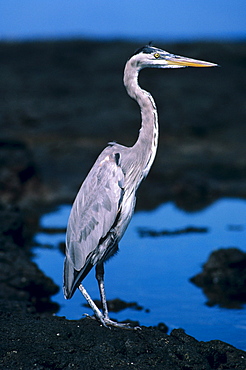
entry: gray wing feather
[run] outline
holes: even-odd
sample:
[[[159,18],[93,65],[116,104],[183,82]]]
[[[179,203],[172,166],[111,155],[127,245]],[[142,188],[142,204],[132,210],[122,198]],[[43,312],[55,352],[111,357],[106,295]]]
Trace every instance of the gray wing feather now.
[[[115,150],[111,147],[107,147],[98,158],[82,185],[74,202],[69,219],[66,238],[66,259],[64,277],[66,281],[70,280],[69,286],[72,282],[72,276],[68,277],[74,269],[79,272],[83,267],[89,254],[95,250],[101,238],[105,237],[114,223],[119,211],[123,194],[124,180],[124,174],[120,166],[119,155],[115,156]]]

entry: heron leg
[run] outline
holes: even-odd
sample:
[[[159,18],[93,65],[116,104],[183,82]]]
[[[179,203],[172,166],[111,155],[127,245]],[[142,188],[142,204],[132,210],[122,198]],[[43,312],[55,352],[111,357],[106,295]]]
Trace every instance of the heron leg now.
[[[109,327],[108,325],[112,326],[117,327],[128,329],[138,329],[136,328],[131,328],[128,324],[122,323],[118,323],[109,319],[107,312],[106,313],[107,316],[104,316],[100,310],[98,308],[82,284],[79,285],[79,290],[80,290],[84,297],[87,301],[91,308],[94,312],[96,318],[101,322],[104,327]],[[85,315],[89,317],[91,316],[87,315]],[[106,303],[106,298],[105,301]]]
[[[103,263],[98,263],[96,266],[96,278],[98,282],[99,289],[101,300],[103,312],[103,315],[105,319],[109,319],[107,303],[106,298],[104,282],[104,267]]]
[[[80,284],[79,287],[80,292],[82,293],[84,297],[87,301],[89,305],[93,311],[98,320],[106,327],[107,327],[106,323],[105,322],[104,317],[103,315],[94,302],[91,298],[90,296],[82,284]]]
[[[126,323],[119,323],[114,321],[109,318],[105,291],[104,282],[104,267],[103,263],[98,263],[96,266],[96,280],[97,278],[99,288],[102,306],[103,312],[104,325],[109,325],[115,327],[127,329],[139,329],[139,327],[131,327],[130,324]]]

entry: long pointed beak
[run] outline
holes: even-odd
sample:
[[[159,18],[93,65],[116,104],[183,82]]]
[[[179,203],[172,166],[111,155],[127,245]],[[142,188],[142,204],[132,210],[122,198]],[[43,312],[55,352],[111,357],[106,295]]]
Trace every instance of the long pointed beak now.
[[[208,67],[219,66],[216,64],[204,61],[188,58],[174,55],[172,56],[173,55],[166,57],[166,60],[169,65],[184,67],[188,66],[195,67]]]

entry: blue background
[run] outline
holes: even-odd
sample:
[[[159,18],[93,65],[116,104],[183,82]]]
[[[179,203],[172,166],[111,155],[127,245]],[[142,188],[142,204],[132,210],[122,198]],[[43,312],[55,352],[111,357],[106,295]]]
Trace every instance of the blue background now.
[[[208,0],[204,1],[190,0],[173,0],[172,2],[163,0],[92,0],[88,1],[82,0],[1,0],[0,5],[0,39],[65,38],[77,37],[107,39],[114,38],[152,40],[169,40],[218,39],[238,39],[245,38],[246,32],[246,0]]]

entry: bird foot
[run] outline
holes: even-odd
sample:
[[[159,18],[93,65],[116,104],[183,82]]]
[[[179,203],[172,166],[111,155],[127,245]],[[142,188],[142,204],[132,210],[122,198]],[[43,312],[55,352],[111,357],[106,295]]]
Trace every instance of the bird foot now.
[[[130,330],[140,330],[142,329],[138,326],[134,327],[129,323],[120,323],[112,320],[108,318],[104,318],[104,320],[107,326],[111,326],[125,329]]]
[[[103,315],[99,317],[93,316],[91,316],[85,313],[84,316],[86,316],[88,318],[99,321],[104,327],[111,329],[111,326],[128,330],[141,330],[141,327],[137,326],[134,327],[129,324],[131,323],[120,323],[112,320],[108,317],[104,317]]]

